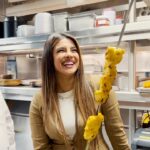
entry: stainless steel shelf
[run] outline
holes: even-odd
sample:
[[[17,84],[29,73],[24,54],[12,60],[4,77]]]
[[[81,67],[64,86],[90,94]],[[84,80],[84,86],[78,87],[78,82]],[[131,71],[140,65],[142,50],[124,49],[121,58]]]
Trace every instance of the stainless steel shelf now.
[[[0,39],[0,52],[14,51],[19,50],[27,50],[28,53],[28,50],[35,49],[41,49],[42,51],[44,43],[48,37],[50,35],[33,35],[35,36],[27,37],[20,37],[6,38]]]
[[[120,101],[127,101],[131,102],[129,101],[136,102],[150,102],[150,93],[145,95],[143,95],[136,91],[130,91],[132,92],[128,91],[116,91],[117,99]]]
[[[84,30],[78,31],[74,31],[66,32],[74,36],[78,41],[81,47],[82,46],[83,48],[83,46],[99,44],[106,44],[106,42],[108,46],[108,40],[109,42],[109,43],[116,42],[118,41],[120,30],[121,32],[122,26],[123,25],[115,25],[113,26],[101,27],[93,29]],[[49,35],[48,34],[46,35],[36,35],[29,37],[18,37],[10,38],[0,39],[0,52],[2,53],[6,53],[11,51],[15,51],[15,52],[23,50],[26,50],[26,53],[29,53],[32,48],[33,50],[33,52],[37,50],[43,51],[43,46]],[[142,21],[144,22],[140,22],[128,23],[126,27],[125,33],[123,37],[122,41],[130,41],[135,40],[150,39],[150,21]]]
[[[136,91],[116,91],[116,95],[119,102],[121,106],[121,108],[125,108],[129,109],[129,108],[130,107],[130,109],[135,109],[136,108],[140,109],[147,108],[145,109],[150,109],[150,94],[145,96],[142,95]],[[15,100],[24,101],[32,101],[32,98],[35,93],[39,91],[40,91],[41,88],[24,87],[18,86],[20,87],[2,87],[1,85],[0,89],[3,94],[5,99]],[[132,105],[130,104],[132,103],[135,105]],[[142,104],[147,104],[145,105],[140,105]],[[128,107],[129,103],[130,105]]]
[[[2,92],[5,99],[13,100],[26,101],[31,101],[34,94],[40,90],[40,88],[24,87],[25,86],[21,87],[22,86],[15,87],[2,87],[1,85],[0,90]]]

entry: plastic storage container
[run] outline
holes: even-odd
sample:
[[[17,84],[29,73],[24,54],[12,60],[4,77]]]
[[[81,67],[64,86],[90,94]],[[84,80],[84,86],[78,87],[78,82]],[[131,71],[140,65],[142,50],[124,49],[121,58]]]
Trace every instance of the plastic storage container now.
[[[103,15],[109,19],[110,23],[110,25],[115,25],[116,17],[116,11],[112,8],[107,8],[109,9],[104,9],[102,13],[102,15]]]
[[[35,34],[45,34],[52,33],[53,32],[53,28],[52,17],[50,13],[39,13],[35,15]]]
[[[134,138],[133,136],[133,141],[131,145],[132,150],[150,150],[150,128],[139,128],[135,133]]]
[[[17,37],[23,37],[30,36],[34,35],[34,30],[35,30],[34,26],[30,25],[20,25],[19,27],[18,25],[17,32]]]
[[[86,29],[90,29],[94,28],[95,14],[75,14],[77,15],[70,16],[68,17],[69,25],[69,30],[72,31],[82,30]]]
[[[67,31],[68,26],[67,28],[68,24],[68,16],[69,16],[67,12],[62,12],[64,13],[57,13],[52,15],[53,19],[54,32],[62,32]]]

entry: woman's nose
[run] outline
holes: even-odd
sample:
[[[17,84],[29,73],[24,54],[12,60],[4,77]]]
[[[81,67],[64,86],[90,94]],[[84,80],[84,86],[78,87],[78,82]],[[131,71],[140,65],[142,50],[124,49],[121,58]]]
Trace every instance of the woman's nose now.
[[[66,57],[72,57],[72,51],[71,50],[67,50],[66,55]]]

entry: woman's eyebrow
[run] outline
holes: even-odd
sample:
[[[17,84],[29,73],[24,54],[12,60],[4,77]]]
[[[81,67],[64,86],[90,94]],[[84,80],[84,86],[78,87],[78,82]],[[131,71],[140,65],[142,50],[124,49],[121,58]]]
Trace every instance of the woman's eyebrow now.
[[[72,46],[71,49],[76,48],[77,50],[77,47],[76,46]]]
[[[56,50],[65,49],[65,47],[59,47],[57,48],[56,49]]]

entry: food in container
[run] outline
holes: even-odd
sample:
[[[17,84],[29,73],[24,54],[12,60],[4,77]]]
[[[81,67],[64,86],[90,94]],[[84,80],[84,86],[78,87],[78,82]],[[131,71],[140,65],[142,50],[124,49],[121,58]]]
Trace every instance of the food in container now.
[[[95,27],[105,26],[109,26],[110,24],[110,23],[109,19],[105,16],[101,15],[102,16],[96,16],[95,19]]]
[[[0,79],[12,79],[13,77],[13,75],[11,74],[1,74],[0,77]]]
[[[17,79],[0,79],[0,86],[17,86],[21,84],[21,80]]]

